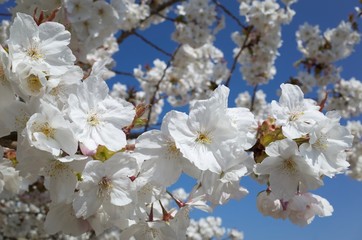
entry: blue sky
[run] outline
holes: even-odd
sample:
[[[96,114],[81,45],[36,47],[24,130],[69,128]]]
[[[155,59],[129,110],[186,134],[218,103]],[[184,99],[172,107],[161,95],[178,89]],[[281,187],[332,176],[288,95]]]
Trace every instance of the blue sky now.
[[[264,217],[257,211],[255,202],[257,193],[266,188],[248,178],[242,179],[240,184],[249,190],[250,194],[240,201],[232,201],[225,205],[217,207],[211,215],[223,217],[223,226],[236,228],[243,231],[248,240],[276,239],[281,240],[337,240],[341,239],[354,240],[362,240],[362,183],[353,180],[341,174],[333,179],[325,179],[325,186],[314,192],[329,200],[334,207],[334,213],[332,217],[324,218],[316,218],[311,225],[302,228],[294,225],[287,221],[273,219],[269,217]],[[277,74],[270,84],[260,87],[268,94],[268,100],[277,99],[276,91],[280,84],[288,80],[290,76],[295,76],[297,71],[293,66],[294,62],[301,58],[301,54],[296,49],[295,32],[302,23],[306,22],[313,24],[319,24],[322,31],[337,26],[342,19],[347,19],[348,14],[353,12],[354,7],[358,5],[358,0],[301,0],[293,6],[297,13],[290,25],[284,26],[282,31],[283,45],[279,51],[281,55],[276,61]],[[135,37],[131,37],[120,46],[120,50],[115,56],[117,63],[116,70],[132,72],[133,68],[142,65],[151,64],[156,57],[167,62],[168,58],[151,48]],[[169,40],[173,29],[173,23],[167,22],[159,26],[140,33],[145,36],[169,52],[173,51],[177,45]],[[362,80],[362,45],[359,45],[354,53],[348,59],[340,61],[336,64],[343,67],[342,77],[348,79],[354,76],[358,79]],[[230,68],[232,60],[232,50],[235,46],[230,37],[231,32],[238,30],[238,26],[227,17],[227,27],[217,35],[216,46],[223,50]],[[245,84],[237,67],[231,80],[231,95],[229,99],[230,106],[234,106],[234,100],[239,92],[247,90],[251,91],[252,87]],[[131,85],[136,82],[131,78],[121,76],[117,76],[109,82],[109,86],[118,81]],[[236,0],[219,0],[237,15],[238,5]],[[183,177],[177,186],[184,186],[187,190],[191,189],[194,181]],[[195,209],[191,215],[197,218],[208,215]],[[0,6],[0,12],[5,12],[4,5]],[[168,105],[165,111],[171,110]],[[184,110],[187,108],[180,108],[176,110]]]

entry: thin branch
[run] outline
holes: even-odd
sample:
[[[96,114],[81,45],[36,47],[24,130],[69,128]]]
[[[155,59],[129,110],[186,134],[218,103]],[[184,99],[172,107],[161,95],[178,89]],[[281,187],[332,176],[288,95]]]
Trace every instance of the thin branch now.
[[[143,36],[136,32],[134,32],[134,35],[141,39],[143,41],[147,44],[149,45],[158,51],[170,57],[172,57],[172,54],[169,53],[158,46]]]
[[[166,73],[169,68],[170,67],[173,60],[175,56],[179,49],[180,49],[181,45],[179,45],[172,55],[170,60],[168,62],[166,67],[163,71],[162,75],[160,79],[157,83],[155,87],[156,88],[151,99],[150,104],[149,110],[147,118],[147,121],[144,128],[144,132],[146,132],[148,130],[149,126],[149,124],[152,112],[153,105],[156,103],[156,96],[159,89],[161,83],[164,79],[166,75]]]
[[[121,75],[130,77],[134,77],[134,75],[132,73],[120,71],[115,70],[111,70],[118,75]]]
[[[10,13],[0,13],[0,16],[6,17],[10,17],[13,15]]]
[[[257,89],[258,88],[258,84],[257,84],[254,86],[253,93],[251,101],[250,111],[252,112],[254,108],[255,101]]]
[[[149,17],[155,14],[160,12],[176,3],[186,1],[184,0],[171,0],[167,2],[165,2],[163,3],[153,10],[151,12],[150,16],[143,21],[142,22],[146,21]]]
[[[126,39],[130,36],[134,34],[135,30],[136,29],[131,29],[133,30],[126,31],[122,31],[122,32],[118,38],[117,39],[117,43],[120,44]]]
[[[134,34],[139,25],[140,25],[146,21],[154,15],[156,15],[157,14],[176,3],[184,1],[185,0],[171,0],[169,1],[164,3],[158,6],[154,9],[152,9],[150,15],[144,19],[141,20],[137,26],[127,31],[123,31],[119,37],[117,39],[117,43],[120,44],[126,39],[130,36]]]
[[[242,28],[245,29],[246,27],[238,18],[223,5],[216,0],[213,0],[214,3],[220,8],[230,17]]]
[[[177,22],[177,19],[168,17],[163,15],[159,13],[156,13],[156,15],[160,17],[170,21],[173,22]]]
[[[246,31],[245,35],[246,35],[241,47],[239,51],[235,57],[234,57],[232,66],[228,77],[225,83],[225,86],[228,86],[230,82],[232,75],[236,67],[237,61],[243,51],[248,45],[247,43],[249,39],[250,34],[253,28],[254,27],[250,26],[245,29]]]

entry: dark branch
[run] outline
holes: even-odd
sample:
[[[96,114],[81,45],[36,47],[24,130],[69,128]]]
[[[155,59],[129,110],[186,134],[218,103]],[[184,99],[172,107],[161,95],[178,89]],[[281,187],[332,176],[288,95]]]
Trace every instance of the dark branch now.
[[[141,39],[143,41],[147,44],[149,45],[158,51],[170,57],[172,57],[172,54],[169,53],[164,50],[155,44],[151,42],[151,41],[147,39],[143,36],[136,32],[134,32],[134,35]]]
[[[254,108],[256,94],[258,86],[258,84],[257,84],[254,86],[252,98],[251,100],[250,111],[252,112]]]
[[[130,77],[134,77],[134,75],[132,73],[120,71],[114,70],[111,71],[115,72],[117,75],[121,75]]]
[[[241,47],[239,51],[235,57],[234,57],[231,69],[228,77],[225,83],[225,86],[228,86],[230,82],[232,75],[236,67],[237,61],[244,49],[247,48],[248,44],[249,37],[251,32],[253,28],[254,27],[250,26],[246,28],[245,29],[245,35],[246,35]]]
[[[152,9],[150,15],[146,18],[140,21],[140,22],[136,27],[132,29],[127,31],[123,31],[119,37],[117,39],[117,43],[120,44],[126,39],[130,36],[134,34],[136,29],[138,28],[138,26],[145,22],[154,15],[156,15],[157,14],[176,3],[184,1],[185,0],[171,0],[169,1],[164,3],[160,5],[159,5],[153,9],[151,8]]]
[[[126,39],[130,36],[134,34],[135,30],[136,29],[133,29],[129,31],[122,31],[121,35],[117,38],[117,43],[120,44]]]
[[[10,17],[13,15],[10,13],[0,13],[0,16],[6,17]]]
[[[177,22],[177,19],[171,18],[163,15],[159,13],[156,13],[156,15],[161,17],[162,18],[163,18],[172,22]]]
[[[242,28],[244,29],[247,27],[233,14],[224,6],[216,0],[213,0],[214,3],[220,8],[230,17]]]
[[[142,22],[146,21],[149,17],[153,15],[159,13],[169,7],[176,3],[186,1],[184,0],[170,0],[170,1],[162,3],[162,4],[155,8],[156,9],[151,10],[151,15],[147,18],[144,20]]]
[[[155,87],[156,88],[151,99],[150,104],[149,110],[147,118],[147,121],[144,128],[144,132],[146,132],[148,129],[151,116],[152,112],[153,106],[156,102],[156,96],[159,89],[161,83],[164,79],[166,75],[166,73],[169,68],[170,67],[173,60],[175,56],[179,49],[180,49],[181,45],[179,45],[172,55],[170,60],[168,62],[166,67],[163,71],[162,75],[160,79],[157,83]]]

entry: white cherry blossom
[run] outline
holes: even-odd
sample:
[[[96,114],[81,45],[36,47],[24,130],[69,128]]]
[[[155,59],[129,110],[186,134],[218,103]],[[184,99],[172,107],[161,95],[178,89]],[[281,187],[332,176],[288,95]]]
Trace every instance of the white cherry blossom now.
[[[126,135],[121,129],[131,124],[135,114],[135,111],[133,105],[121,99],[117,100],[108,95],[109,90],[106,83],[96,78],[92,77],[85,80],[78,88],[77,95],[73,94],[70,95],[68,100],[69,110],[69,116],[73,123],[76,137],[85,147],[91,150],[96,149],[98,145],[105,145],[109,150],[117,151],[123,148],[126,144]]]
[[[318,120],[325,118],[323,114],[319,111],[320,107],[312,103],[308,100],[304,99],[304,95],[300,88],[297,86],[289,84],[282,84],[281,87],[282,92],[279,101],[280,102],[272,101],[271,106],[271,111],[273,116],[276,120],[276,124],[281,125],[283,132],[284,136],[291,139],[299,138],[309,133]]]
[[[119,206],[124,206],[132,202],[135,196],[135,186],[130,177],[137,176],[137,165],[135,159],[122,153],[117,153],[111,158],[104,162],[94,160],[87,163],[83,172],[82,173],[82,180],[79,184],[79,190],[73,202],[73,207],[77,217],[82,217],[85,219],[96,213],[102,204],[105,207],[111,207],[112,205]]]
[[[299,191],[316,189],[324,184],[320,178],[318,170],[313,168],[312,163],[303,158],[299,152],[297,144],[293,141],[288,139],[278,141],[274,142],[267,146],[265,151],[268,157],[263,160],[262,163],[256,165],[255,170],[256,174],[268,174],[271,189],[277,198],[282,199],[286,201],[290,199]]]
[[[23,64],[27,66],[51,75],[59,75],[65,73],[69,66],[73,65],[75,58],[70,49],[67,45],[70,43],[70,34],[63,25],[55,22],[48,22],[37,25],[31,16],[18,12],[10,29],[10,34],[8,42],[9,49],[9,53],[11,57],[12,69],[13,72],[17,71],[20,64]]]
[[[238,137],[236,126],[232,123],[232,119],[227,114],[227,99],[229,90],[225,87],[221,86],[215,90],[214,96],[207,100],[201,100],[197,101],[192,105],[189,116],[183,113],[178,112],[174,112],[173,116],[170,120],[169,129],[171,136],[175,139],[176,145],[180,150],[184,157],[186,158],[201,170],[210,170],[211,172],[220,173],[221,171],[222,159],[218,159],[216,153],[226,146],[229,142]]]

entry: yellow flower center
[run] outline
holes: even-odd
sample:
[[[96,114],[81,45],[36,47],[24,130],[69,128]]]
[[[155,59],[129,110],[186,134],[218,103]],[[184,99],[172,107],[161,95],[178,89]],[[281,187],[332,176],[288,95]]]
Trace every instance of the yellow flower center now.
[[[40,91],[43,86],[38,76],[32,74],[28,77],[27,78],[27,82],[28,88],[29,88],[31,92],[36,93],[40,92]]]
[[[100,122],[98,115],[96,113],[92,113],[90,114],[89,115],[87,121],[91,126],[95,126],[99,124]]]
[[[195,141],[198,143],[205,144],[210,144],[212,142],[210,137],[209,137],[207,133],[198,132],[198,136]]]
[[[289,118],[289,121],[295,121],[299,119],[303,114],[304,116],[304,112],[294,112],[293,114],[292,112]]]
[[[50,176],[55,176],[64,171],[70,168],[65,164],[59,161],[54,161],[50,168],[47,172],[49,175]]]
[[[295,173],[297,170],[296,162],[292,159],[289,158],[289,159],[284,160],[282,165],[282,169],[285,171],[289,172],[290,173]]]
[[[0,63],[0,84],[5,85],[9,84],[8,83],[8,81],[6,77],[4,69],[1,62]]]
[[[27,50],[27,54],[32,60],[36,61],[42,59],[44,56],[43,55],[38,48],[39,47],[33,46],[32,46]]]
[[[113,187],[111,179],[105,176],[106,177],[102,177],[98,184],[98,191],[97,193],[98,197],[105,197],[109,196],[110,192],[110,191],[112,188]]]
[[[322,151],[325,150],[329,149],[328,148],[327,140],[327,136],[323,135],[321,135],[313,145],[313,147],[314,147]]]
[[[40,128],[40,132],[41,132],[49,138],[54,138],[55,133],[55,129],[51,127],[48,123],[45,123],[41,125]]]

